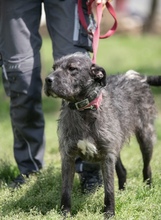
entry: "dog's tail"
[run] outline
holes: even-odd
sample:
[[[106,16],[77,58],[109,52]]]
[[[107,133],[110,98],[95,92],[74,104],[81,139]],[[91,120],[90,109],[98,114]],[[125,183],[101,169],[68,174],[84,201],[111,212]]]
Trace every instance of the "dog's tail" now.
[[[151,86],[161,86],[161,76],[147,76],[146,78],[146,82]]]
[[[125,73],[125,77],[129,78],[127,79],[131,79],[140,78],[141,76],[141,81],[144,82],[148,83],[150,86],[161,86],[161,75],[153,76],[148,76],[142,75],[139,73],[133,70],[129,70]]]

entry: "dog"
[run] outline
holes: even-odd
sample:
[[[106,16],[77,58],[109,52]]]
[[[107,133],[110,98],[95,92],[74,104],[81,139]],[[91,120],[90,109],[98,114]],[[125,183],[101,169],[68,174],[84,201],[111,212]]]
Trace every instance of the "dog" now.
[[[120,156],[120,152],[125,142],[129,141],[130,135],[135,134],[140,147],[143,159],[143,179],[150,186],[152,177],[150,163],[152,156],[153,146],[155,138],[154,122],[156,115],[156,111],[153,96],[150,89],[150,85],[157,86],[161,86],[161,76],[143,76],[137,72],[130,70],[123,74],[119,74],[108,76],[103,68],[93,64],[90,58],[86,55],[80,53],[76,53],[71,55],[65,56],[55,62],[52,73],[46,77],[44,89],[47,96],[60,97],[63,101],[60,116],[58,123],[58,135],[62,166],[62,181],[61,208],[64,213],[70,212],[71,208],[71,195],[75,169],[75,159],[78,155],[84,160],[92,162],[99,162],[101,167],[104,183],[104,214],[108,218],[115,214],[114,181],[114,176],[115,166],[119,181],[119,189],[124,189],[124,185],[126,181],[126,170],[123,165]]]

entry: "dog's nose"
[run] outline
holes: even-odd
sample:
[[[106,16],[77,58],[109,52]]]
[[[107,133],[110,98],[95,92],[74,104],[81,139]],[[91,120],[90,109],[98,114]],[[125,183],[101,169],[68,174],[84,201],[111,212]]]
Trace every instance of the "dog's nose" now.
[[[53,77],[48,77],[50,76],[46,77],[45,82],[49,85],[51,85],[53,81]]]

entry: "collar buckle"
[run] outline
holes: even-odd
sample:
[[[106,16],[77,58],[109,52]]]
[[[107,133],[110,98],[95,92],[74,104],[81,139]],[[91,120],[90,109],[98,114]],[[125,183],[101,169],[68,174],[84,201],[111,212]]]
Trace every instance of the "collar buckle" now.
[[[88,97],[87,99],[85,99],[81,101],[75,103],[75,106],[77,110],[81,110],[82,109],[86,106],[89,105],[90,101],[89,103]]]

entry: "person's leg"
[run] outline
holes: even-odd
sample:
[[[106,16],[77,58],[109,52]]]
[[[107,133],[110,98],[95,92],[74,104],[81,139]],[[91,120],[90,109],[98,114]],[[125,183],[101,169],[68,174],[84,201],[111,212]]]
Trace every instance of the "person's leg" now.
[[[43,165],[43,161],[45,144],[44,137],[44,119],[42,111],[41,98],[42,83],[40,75],[40,56],[39,52],[41,45],[41,39],[38,32],[41,14],[41,0],[28,0],[24,1],[20,0],[9,0],[7,1],[1,1],[0,10],[0,50],[3,56],[4,62],[6,68],[9,81],[10,105],[10,113],[14,139],[14,156],[21,174],[27,174],[39,171]]]
[[[80,25],[79,21],[77,4],[77,0],[63,0],[65,1],[59,0],[44,0],[44,4],[45,8],[47,25],[50,36],[52,41],[53,49],[53,55],[55,60],[63,56],[64,55],[71,54],[76,52],[80,52],[87,53],[87,51],[91,51],[92,49],[92,43],[88,36],[88,35],[85,29]],[[84,7],[83,7],[86,12],[86,17],[88,21],[86,4],[85,0],[84,3],[83,1]]]
[[[79,21],[77,4],[77,0],[70,0],[66,1],[56,0],[44,0],[44,3],[46,14],[47,25],[52,42],[53,48],[53,52],[54,60],[58,59],[65,55],[71,54],[76,52],[80,52],[87,53],[92,50],[92,43],[89,38],[87,33],[80,24]],[[97,186],[102,185],[102,179],[100,173],[100,166],[97,164],[92,164],[82,161],[79,157],[76,160],[76,172],[79,173],[82,191],[83,192],[90,191]],[[89,19],[87,13],[86,1],[83,1],[83,10],[84,10],[87,22],[89,22]]]

